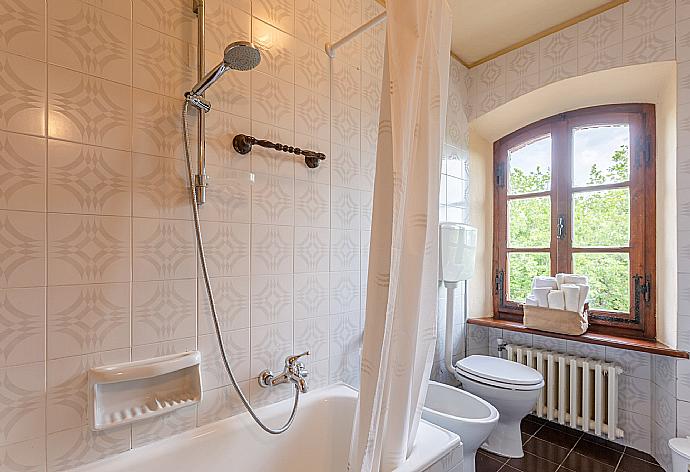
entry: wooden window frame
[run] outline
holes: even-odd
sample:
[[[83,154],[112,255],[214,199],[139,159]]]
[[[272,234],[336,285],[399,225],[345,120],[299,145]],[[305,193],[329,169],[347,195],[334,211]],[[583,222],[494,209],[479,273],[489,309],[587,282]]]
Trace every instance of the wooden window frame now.
[[[551,275],[560,272],[571,273],[573,253],[620,252],[630,253],[630,281],[631,309],[627,321],[611,320],[612,312],[590,311],[590,332],[637,338],[656,339],[656,302],[655,291],[656,271],[656,140],[655,106],[651,104],[619,104],[591,107],[562,113],[533,123],[502,138],[494,143],[494,224],[493,271],[494,277],[493,306],[495,319],[522,322],[523,305],[507,300],[507,256],[509,252],[549,252],[551,257]],[[573,214],[572,209],[572,129],[583,125],[622,123],[630,123],[630,161],[631,179],[626,183],[607,184],[587,187],[587,191],[626,187],[630,189],[631,219],[630,223],[631,239],[629,247],[615,248],[590,248],[579,250],[572,247]],[[507,248],[507,201],[516,197],[508,197],[508,151],[516,146],[546,134],[551,134],[552,178],[550,191],[520,195],[516,198],[547,196],[551,198],[551,232],[550,249]],[[567,218],[565,239],[557,238],[557,228],[560,214]]]

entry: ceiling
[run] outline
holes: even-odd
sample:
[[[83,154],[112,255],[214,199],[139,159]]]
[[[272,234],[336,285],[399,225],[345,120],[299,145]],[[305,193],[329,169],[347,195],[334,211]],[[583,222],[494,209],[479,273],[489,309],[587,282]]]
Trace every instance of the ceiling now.
[[[550,29],[586,14],[591,11],[610,4],[622,3],[609,0],[451,0],[450,3],[454,18],[452,42],[452,51],[466,64],[471,65],[491,55],[530,38],[537,39],[535,35]]]

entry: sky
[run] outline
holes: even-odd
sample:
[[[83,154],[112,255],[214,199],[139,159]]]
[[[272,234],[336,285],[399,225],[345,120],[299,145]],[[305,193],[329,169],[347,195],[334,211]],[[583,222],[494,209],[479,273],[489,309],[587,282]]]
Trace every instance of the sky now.
[[[619,125],[615,126],[600,126],[575,129],[573,133],[574,157],[574,186],[582,186],[586,184],[591,167],[595,162],[600,170],[605,170],[612,163],[611,156],[622,145],[629,145],[629,129],[627,125]],[[527,173],[536,171],[537,166],[541,168],[543,173],[544,169],[551,168],[551,139],[549,135],[510,153],[510,166],[517,166]]]

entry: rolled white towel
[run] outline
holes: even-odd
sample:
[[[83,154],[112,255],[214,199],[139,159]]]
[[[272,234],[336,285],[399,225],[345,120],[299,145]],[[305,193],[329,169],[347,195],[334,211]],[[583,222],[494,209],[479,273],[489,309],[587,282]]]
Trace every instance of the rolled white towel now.
[[[588,278],[589,277],[580,275],[572,274],[564,274],[563,283],[566,284],[584,285],[588,285]]]
[[[557,289],[557,282],[555,277],[545,276],[536,276],[533,280],[532,288],[544,288]]]
[[[539,287],[532,290],[532,294],[536,299],[539,307],[543,307],[548,308],[548,296],[552,289],[548,287]]]
[[[538,306],[538,302],[537,298],[533,295],[528,295],[526,298],[525,305],[530,306]]]
[[[580,307],[579,298],[580,290],[579,286],[572,284],[564,284],[560,286],[563,292],[565,301],[565,310],[571,311],[578,312]]]
[[[587,301],[590,288],[589,285],[585,284],[580,284],[578,285],[579,291],[579,312],[583,314],[584,308],[584,306]]]
[[[565,310],[565,303],[564,292],[560,290],[552,290],[547,296],[549,308],[554,309]]]
[[[560,289],[563,283],[564,278],[567,274],[562,273],[558,273],[555,277],[557,282],[557,288]]]

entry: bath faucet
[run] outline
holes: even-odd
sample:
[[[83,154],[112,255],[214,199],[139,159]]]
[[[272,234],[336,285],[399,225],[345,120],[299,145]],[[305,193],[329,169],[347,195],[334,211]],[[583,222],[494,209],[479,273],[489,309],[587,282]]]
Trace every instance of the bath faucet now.
[[[308,389],[306,379],[308,376],[308,371],[303,363],[298,361],[301,357],[309,355],[309,350],[303,353],[286,357],[283,373],[275,374],[267,369],[259,373],[258,382],[260,386],[266,388],[289,382],[293,383],[300,393],[306,393]]]

